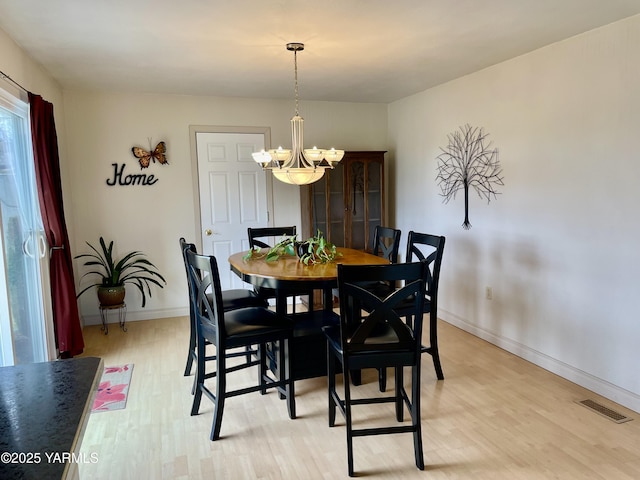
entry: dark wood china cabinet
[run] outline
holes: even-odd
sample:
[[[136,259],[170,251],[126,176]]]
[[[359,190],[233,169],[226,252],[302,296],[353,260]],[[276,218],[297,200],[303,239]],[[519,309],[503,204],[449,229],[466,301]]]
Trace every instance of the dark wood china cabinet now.
[[[328,169],[323,178],[314,183],[301,188],[302,223],[302,238],[306,238],[321,230],[329,241],[338,246],[371,251],[375,225],[384,225],[386,221],[384,184],[384,155],[387,151],[346,151],[342,161],[333,169]]]

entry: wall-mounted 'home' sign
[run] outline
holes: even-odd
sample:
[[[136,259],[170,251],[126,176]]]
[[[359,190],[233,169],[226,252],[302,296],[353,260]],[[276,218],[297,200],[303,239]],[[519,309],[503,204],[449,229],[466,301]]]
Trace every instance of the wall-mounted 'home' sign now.
[[[113,173],[112,177],[106,180],[107,185],[112,186],[120,185],[118,186],[142,185],[146,186],[153,185],[158,181],[153,174],[125,174],[125,163],[119,164],[113,162]],[[138,159],[141,170],[149,167],[152,160],[154,164],[156,161],[161,165],[168,164],[166,153],[166,146],[165,142],[161,141],[157,145],[152,151],[148,151],[140,147],[132,147],[132,153]]]
[[[118,185],[122,186],[137,185],[143,185],[147,186],[155,184],[158,181],[153,174],[124,174],[125,165],[123,162],[119,167],[117,163],[111,164],[114,168],[112,178],[106,180],[107,185],[112,186]]]

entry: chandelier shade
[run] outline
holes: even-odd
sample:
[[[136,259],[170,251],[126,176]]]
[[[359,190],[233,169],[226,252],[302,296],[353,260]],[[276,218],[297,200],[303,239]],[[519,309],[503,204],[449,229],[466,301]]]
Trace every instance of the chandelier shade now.
[[[294,52],[294,73],[295,113],[291,120],[292,146],[291,150],[280,147],[276,149],[264,150],[252,154],[254,160],[265,169],[270,169],[276,179],[285,183],[300,185],[306,185],[317,181],[324,176],[325,169],[331,168],[343,158],[345,151],[332,148],[327,150],[315,147],[305,150],[303,144],[304,120],[299,114],[299,108],[297,70],[297,52],[304,50],[304,43],[288,43],[287,50]]]

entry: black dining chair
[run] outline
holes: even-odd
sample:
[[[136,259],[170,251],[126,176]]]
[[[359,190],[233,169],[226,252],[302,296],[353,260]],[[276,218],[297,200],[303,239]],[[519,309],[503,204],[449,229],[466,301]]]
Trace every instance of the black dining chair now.
[[[420,364],[422,323],[421,318],[422,305],[425,289],[425,262],[358,266],[341,264],[337,266],[340,301],[340,326],[323,328],[327,338],[328,352],[328,376],[329,426],[335,426],[336,409],[340,410],[346,421],[348,471],[349,477],[354,475],[353,437],[372,435],[407,433],[413,433],[415,463],[420,470],[424,469],[420,414]],[[369,368],[379,369],[389,367],[395,368],[395,386],[393,395],[360,398],[354,399],[351,394],[351,371]],[[394,402],[397,422],[403,422],[405,405],[408,409],[411,417],[410,424],[370,428],[353,428],[352,406]],[[404,283],[387,298],[380,298],[362,286],[372,280]],[[412,300],[415,320],[410,327],[395,310],[399,303]],[[336,390],[336,376],[338,365],[342,368],[344,393],[342,398]],[[411,367],[411,392],[409,397],[405,389],[403,367]]]
[[[391,263],[397,263],[401,236],[401,230],[377,225],[374,230],[373,248],[372,253],[387,259]],[[380,297],[385,297],[395,290],[396,285],[395,282],[370,282],[367,288]],[[379,369],[379,387],[381,392],[386,390],[386,373],[383,369]]]
[[[401,236],[401,230],[377,225],[374,230],[374,234],[372,246],[372,253],[377,256],[383,257],[391,263],[397,263]],[[366,284],[368,289],[374,292],[379,296],[385,296],[392,292],[395,288],[395,284],[390,282],[377,282],[371,281]],[[333,293],[337,296],[338,292],[336,288]]]
[[[426,352],[432,356],[437,378],[442,381],[444,377],[439,354],[437,331],[438,295],[440,273],[446,237],[410,231],[408,236],[406,258],[406,262],[421,261],[427,262],[428,268],[425,272],[425,293],[423,305],[423,314],[429,314],[429,337],[430,341],[428,346],[422,346],[422,352]],[[410,325],[414,319],[411,305],[400,306],[401,315],[405,317]]]
[[[187,278],[187,287],[189,292],[190,318],[189,349],[184,374],[185,377],[191,374],[193,362],[197,360],[197,351],[196,347],[197,333],[196,321],[194,309],[194,300],[191,296],[191,292],[189,288],[189,276],[186,252],[191,251],[197,253],[195,244],[187,243],[183,236],[179,241]],[[227,311],[239,308],[257,306],[268,307],[268,302],[264,299],[260,298],[254,291],[245,289],[231,289],[222,291],[222,304],[224,311]],[[256,353],[255,349],[247,347],[245,354],[247,355],[247,361],[249,361],[249,356]],[[211,357],[207,357],[206,360],[215,360],[215,356]]]
[[[422,345],[421,351],[431,355],[438,380],[444,380],[443,371],[439,355],[437,328],[438,287],[442,260],[446,237],[410,231],[407,243],[406,262],[424,261],[428,266],[425,272],[425,293],[423,305],[423,314],[429,314],[429,346]],[[414,313],[412,307],[413,303],[409,301],[398,306],[398,313],[405,318],[407,323],[411,325],[414,319]],[[386,384],[386,372],[382,372],[380,378],[380,388],[383,392]]]
[[[285,227],[275,227],[253,228],[250,227],[247,229],[250,249],[258,248],[267,250],[273,247],[272,243],[267,243],[267,241],[278,241],[284,237],[296,237],[296,226],[287,226]],[[276,290],[268,287],[254,287],[254,291],[262,298],[266,300],[276,298]],[[294,313],[295,311],[295,296],[293,296],[293,303],[292,307]]]
[[[374,230],[373,253],[375,255],[381,256],[387,259],[392,263],[398,263],[398,258],[401,234],[401,230],[377,225]]]
[[[401,230],[383,226],[377,225],[374,230],[372,249],[373,254],[387,259],[391,263],[397,263],[401,236]],[[385,297],[395,290],[396,285],[395,282],[383,281],[370,281],[363,284],[362,286],[379,297]],[[382,393],[386,390],[386,373],[383,369],[379,369],[379,388]],[[358,385],[360,380],[357,374],[354,377],[354,382]],[[333,295],[339,297],[338,289],[334,289]]]
[[[222,293],[217,262],[214,256],[199,255],[187,249],[186,253],[192,297],[196,299],[194,306],[197,330],[196,389],[193,400],[191,415],[198,415],[203,393],[214,403],[214,413],[210,437],[212,441],[219,439],[225,403],[227,398],[258,391],[262,393],[271,388],[276,388],[286,400],[289,415],[292,419],[296,417],[293,379],[291,375],[291,354],[289,350],[292,337],[292,325],[290,320],[265,307],[248,307],[231,310],[225,312],[222,305]],[[257,385],[232,390],[227,387],[227,375],[252,366],[258,366],[259,375]],[[230,349],[259,344],[258,359],[238,364],[227,364]],[[275,379],[266,368],[266,346],[267,342],[277,342],[279,346],[279,364],[283,366]],[[216,362],[205,362],[205,341],[210,342],[216,349]],[[215,391],[211,390],[204,382],[211,378],[215,378]],[[207,366],[215,363],[215,367],[211,372],[206,371]],[[243,356],[242,350],[238,355]]]

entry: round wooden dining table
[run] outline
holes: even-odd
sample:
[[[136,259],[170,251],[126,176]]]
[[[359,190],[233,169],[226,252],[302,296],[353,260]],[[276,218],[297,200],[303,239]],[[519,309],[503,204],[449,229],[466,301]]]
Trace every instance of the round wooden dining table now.
[[[317,377],[326,375],[326,340],[322,330],[325,325],[338,322],[338,317],[333,311],[333,289],[337,288],[337,264],[359,265],[388,264],[388,260],[363,251],[347,248],[338,248],[339,255],[332,263],[305,265],[297,257],[284,255],[276,261],[266,262],[264,258],[257,257],[245,260],[246,252],[235,253],[229,257],[230,267],[242,280],[257,287],[276,289],[276,312],[288,316],[294,321],[294,326],[292,374],[295,380]],[[287,297],[294,295],[309,295],[309,312],[287,314]],[[323,308],[314,310],[313,291],[323,290]],[[276,372],[278,368],[273,345],[268,345],[269,367]],[[359,374],[353,373],[354,382],[359,383]]]
[[[238,275],[243,281],[258,287],[271,288],[277,290],[276,309],[280,313],[286,314],[286,296],[296,292],[305,293],[315,290],[322,290],[324,294],[324,305],[326,310],[332,307],[332,289],[337,288],[337,264],[361,265],[382,264],[389,263],[387,259],[359,250],[337,247],[339,255],[335,260],[330,263],[305,265],[296,257],[287,255],[281,256],[278,260],[269,262],[265,261],[264,257],[256,257],[245,260],[246,252],[241,252],[231,255],[228,260],[232,271]]]

